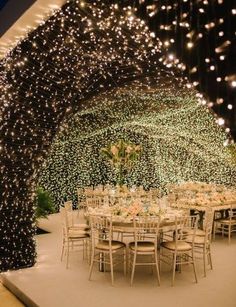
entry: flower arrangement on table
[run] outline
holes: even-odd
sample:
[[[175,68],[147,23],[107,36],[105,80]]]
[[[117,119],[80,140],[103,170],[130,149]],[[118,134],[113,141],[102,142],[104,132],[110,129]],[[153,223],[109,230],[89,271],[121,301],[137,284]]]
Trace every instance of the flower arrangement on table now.
[[[99,208],[93,209],[95,208],[89,208],[89,213],[92,214],[96,214],[111,215],[115,217],[119,217],[122,219],[131,218],[135,216],[159,216],[166,213],[166,210],[160,208],[157,204],[153,204],[148,206],[137,201],[135,201],[128,206],[117,204],[113,206],[107,206],[105,205]]]
[[[127,142],[121,139],[122,140],[119,140],[115,143],[110,143],[108,146],[101,149],[101,154],[107,159],[114,169],[117,177],[117,184],[121,186],[121,185],[125,184],[124,183],[125,174],[131,169],[133,165],[138,159],[141,153],[142,149],[140,145],[137,145],[130,142]]]
[[[186,207],[190,206],[203,207],[214,207],[227,205],[231,203],[236,203],[236,190],[222,185],[209,183],[199,182],[184,182],[184,183],[177,185],[172,186],[170,190],[171,192],[169,195],[169,200],[172,206],[179,207]]]

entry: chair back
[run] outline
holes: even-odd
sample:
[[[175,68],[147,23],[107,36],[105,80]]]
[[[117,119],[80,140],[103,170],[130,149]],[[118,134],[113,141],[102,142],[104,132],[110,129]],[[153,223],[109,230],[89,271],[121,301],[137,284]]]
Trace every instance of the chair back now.
[[[94,191],[92,187],[85,187],[84,189],[84,193],[85,197],[90,197],[94,195]]]
[[[208,209],[205,213],[204,229],[205,233],[205,242],[209,241],[210,243],[211,241],[212,236],[212,232],[214,217],[214,211],[210,209]]]
[[[72,227],[74,223],[73,208],[73,206],[72,201],[68,201],[64,203],[64,208],[66,212],[65,213],[68,225],[68,227]]]
[[[230,223],[231,221],[236,219],[236,205],[231,205],[229,211],[229,215]]]
[[[199,217],[198,215],[194,215],[190,216],[188,215],[184,215],[180,217],[175,217],[174,233],[173,240],[175,243],[175,248],[177,251],[177,247],[180,242],[186,242],[186,241],[194,245],[198,223]]]
[[[137,247],[138,243],[139,242],[144,240],[147,241],[153,242],[157,249],[158,240],[159,236],[160,221],[160,217],[154,216],[143,216],[135,217],[137,216],[133,217],[134,237],[135,247]]]
[[[84,209],[88,210],[90,208],[94,208],[92,209],[100,207],[102,205],[101,198],[99,197],[89,197],[87,198],[86,199],[86,208]]]
[[[105,240],[108,241],[110,246],[111,246],[112,240],[112,216],[93,215],[89,215],[89,223],[90,225],[92,242],[92,246],[95,246],[97,242]]]
[[[69,231],[69,229],[72,225],[71,226],[71,221],[68,215],[68,212],[65,207],[61,207],[60,212],[63,228],[63,234],[67,236]]]
[[[72,212],[72,210],[73,206],[72,201],[67,201],[64,203],[64,207],[68,212]]]
[[[193,245],[195,241],[196,233],[198,226],[199,219],[199,215],[186,215],[182,217],[181,224],[179,231],[180,235],[181,236],[177,239],[180,240],[186,241],[186,234],[188,239],[187,241]],[[181,228],[182,225],[183,228]],[[183,226],[182,224],[183,221]]]

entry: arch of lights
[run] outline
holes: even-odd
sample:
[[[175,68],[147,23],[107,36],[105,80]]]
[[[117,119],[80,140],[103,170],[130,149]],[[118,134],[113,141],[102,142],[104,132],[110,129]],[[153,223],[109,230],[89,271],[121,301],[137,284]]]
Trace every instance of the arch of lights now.
[[[160,41],[152,37],[144,23],[135,17],[129,9],[119,10],[117,5],[108,6],[99,1],[84,2],[80,1],[68,1],[68,3],[35,31],[31,33],[12,50],[0,64],[1,148],[1,171],[2,199],[0,207],[0,269],[4,270],[30,266],[35,263],[36,255],[34,236],[35,229],[34,216],[34,193],[43,162],[47,163],[41,180],[47,180],[46,173],[48,163],[46,159],[49,151],[53,152],[57,145],[67,146],[63,139],[72,140],[80,130],[78,143],[88,140],[106,142],[124,132],[126,137],[134,140],[138,137],[152,151],[153,155],[146,153],[143,164],[146,181],[145,186],[168,182],[169,171],[174,169],[175,164],[184,162],[177,153],[182,153],[191,166],[191,158],[198,163],[201,170],[207,165],[211,178],[229,184],[235,182],[233,170],[230,166],[230,158],[221,145],[228,139],[215,123],[213,115],[199,105],[199,95],[189,88],[187,80],[182,77],[176,66],[175,59],[168,58],[163,55]],[[179,167],[172,181],[191,178],[185,170]],[[148,175],[152,167],[156,168],[155,175],[150,183]],[[139,175],[135,171],[131,180],[141,180]],[[70,129],[70,124],[76,122],[77,130]],[[173,167],[165,170],[169,156],[169,160]],[[206,179],[206,172],[196,178]],[[191,154],[185,149],[191,144]],[[191,172],[198,172],[197,166]],[[194,116],[194,125],[190,124]],[[199,158],[203,151],[204,157]],[[221,166],[219,171],[215,166]]]

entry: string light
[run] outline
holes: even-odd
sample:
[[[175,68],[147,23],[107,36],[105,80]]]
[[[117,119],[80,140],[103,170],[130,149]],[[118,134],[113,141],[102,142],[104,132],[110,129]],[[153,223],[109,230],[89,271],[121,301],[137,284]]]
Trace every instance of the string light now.
[[[224,111],[229,101],[235,101],[235,95],[234,88],[231,81],[224,82],[226,76],[229,76],[234,73],[234,65],[232,65],[234,58],[233,42],[235,35],[233,27],[233,15],[235,15],[235,9],[232,4],[222,0],[218,1],[174,1],[171,10],[167,10],[168,2],[161,0],[157,2],[151,2],[146,0],[141,2],[138,7],[138,11],[139,15],[147,20],[152,30],[156,31],[156,36],[161,38],[164,42],[174,40],[172,44],[164,44],[168,53],[174,52],[181,62],[186,66],[185,73],[188,74],[192,82],[198,82],[197,89],[204,93],[213,104],[212,109],[221,117],[228,117],[227,124],[230,123],[232,132],[235,135],[236,128],[234,118],[234,110],[230,113]],[[155,14],[152,18],[143,14],[145,8],[151,7]],[[223,98],[224,107],[219,108],[218,105],[219,98]],[[209,66],[202,63],[205,59],[209,59]],[[196,71],[193,70],[194,66],[198,68]],[[217,77],[220,77],[222,81],[218,81]],[[134,5],[135,1],[130,1]],[[168,33],[164,31],[168,29]]]
[[[77,202],[76,188],[107,183],[115,184],[115,175],[112,168],[103,159],[100,154],[100,149],[110,143],[122,139],[141,145],[143,149],[142,155],[132,171],[126,175],[125,180],[127,185],[143,185],[145,189],[152,187],[157,187],[164,193],[168,183],[176,183],[188,180],[224,183],[229,185],[234,177],[227,151],[222,150],[222,144],[228,143],[222,130],[217,129],[213,115],[207,112],[207,108],[200,105],[195,97],[195,91],[187,89],[178,89],[172,86],[161,86],[158,90],[155,86],[157,79],[150,77],[143,82],[139,81],[97,96],[90,102],[90,106],[68,118],[62,125],[66,126],[56,138],[52,145],[50,154],[41,173],[39,184],[51,192],[57,205],[68,199]],[[220,119],[216,122],[222,127],[224,120]],[[202,99],[202,104],[206,105],[206,101]],[[183,164],[183,155],[186,159]]]
[[[0,63],[0,110],[2,118],[0,126],[3,137],[1,141],[1,165],[2,201],[0,207],[1,220],[0,225],[0,270],[14,269],[33,265],[36,259],[34,205],[36,185],[39,179],[46,185],[51,180],[52,185],[48,185],[55,197],[60,197],[61,190],[53,190],[57,168],[61,170],[61,160],[54,160],[52,155],[46,160],[50,149],[52,154],[58,145],[62,154],[67,176],[62,176],[64,187],[68,186],[69,195],[73,196],[75,192],[71,185],[94,183],[106,179],[94,172],[94,177],[87,177],[86,168],[89,164],[98,172],[94,164],[99,143],[106,142],[122,135],[133,140],[138,139],[148,149],[139,164],[142,174],[137,171],[128,180],[142,184],[146,187],[159,185],[164,190],[167,182],[177,182],[194,178],[232,185],[236,183],[235,168],[231,165],[227,148],[222,150],[222,143],[229,143],[228,136],[215,122],[214,117],[208,109],[199,104],[199,100],[207,106],[203,95],[192,88],[192,84],[183,77],[182,71],[188,70],[181,57],[179,62],[168,58],[171,35],[165,37],[163,45],[158,39],[151,36],[147,26],[137,18],[131,7],[120,8],[115,5],[108,6],[105,2],[99,1],[86,2],[80,1],[68,1],[61,9],[18,43]],[[184,12],[183,20],[176,25],[188,33],[192,25],[188,12]],[[80,124],[81,130],[71,129],[69,118],[78,113],[83,120]],[[82,174],[82,178],[74,178],[75,174],[68,161],[72,161],[85,170]],[[223,43],[217,47],[221,48],[220,53],[231,45],[231,41],[226,37]],[[49,164],[53,166],[50,180],[46,176]],[[83,145],[78,148],[74,147],[77,131],[80,131],[77,145]],[[167,4],[167,12],[173,11],[171,6]],[[114,130],[107,130],[107,124]],[[204,5],[209,5],[209,1],[204,1]],[[173,24],[170,20],[170,31]],[[107,179],[112,181],[112,175]],[[99,120],[93,121],[96,116]]]
[[[236,80],[233,80],[231,83],[232,88],[233,87],[236,87]]]

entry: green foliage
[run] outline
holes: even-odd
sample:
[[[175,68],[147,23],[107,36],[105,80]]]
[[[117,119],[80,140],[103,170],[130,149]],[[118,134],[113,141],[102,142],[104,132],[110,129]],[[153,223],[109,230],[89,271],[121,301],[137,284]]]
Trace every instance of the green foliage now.
[[[55,209],[53,201],[51,196],[49,192],[40,187],[38,187],[36,191],[36,209],[35,216],[36,220],[40,218],[47,218],[48,215],[55,212]]]

